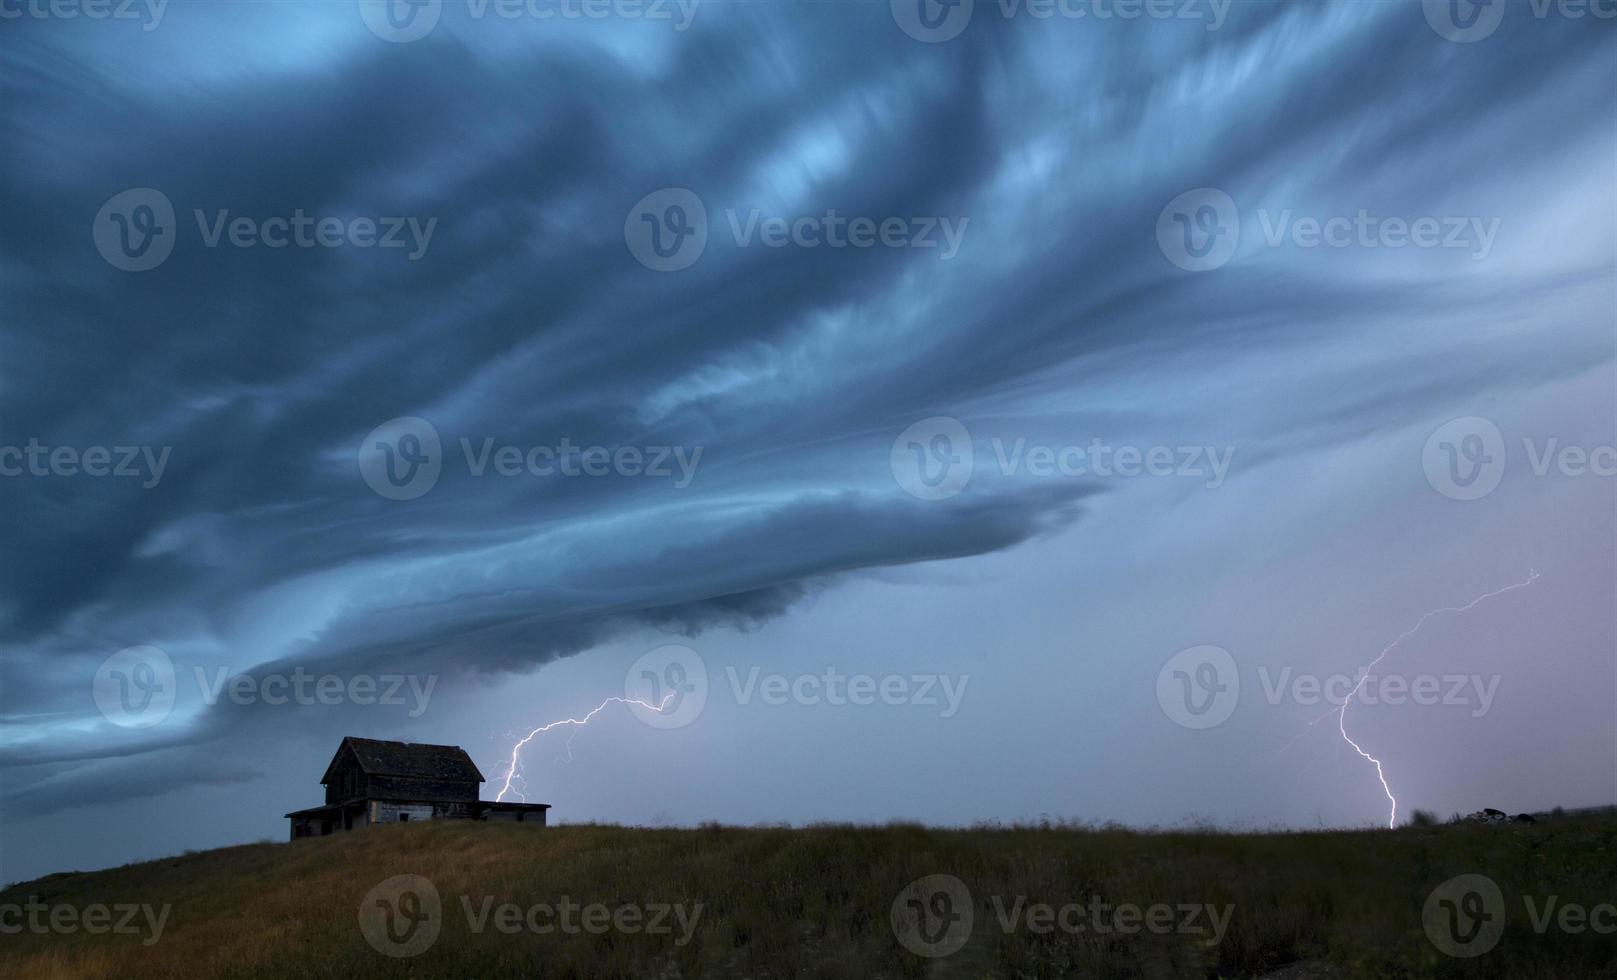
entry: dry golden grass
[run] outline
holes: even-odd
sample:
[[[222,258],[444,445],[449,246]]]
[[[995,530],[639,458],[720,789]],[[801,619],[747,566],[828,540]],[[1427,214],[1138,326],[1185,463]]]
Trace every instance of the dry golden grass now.
[[[161,940],[144,947],[139,936],[23,934],[0,937],[0,978],[234,977],[250,978],[377,977],[1156,977],[1493,977],[1532,980],[1617,975],[1617,936],[1534,932],[1521,909],[1523,893],[1594,905],[1617,900],[1617,821],[1589,818],[1527,827],[1411,827],[1396,831],[1271,834],[1149,833],[1050,826],[937,830],[907,825],[868,827],[644,829],[603,826],[534,828],[453,822],[402,825],[295,843],[243,846],[11,886],[0,902],[170,904]],[[993,896],[1059,905],[1097,895],[1114,902],[1233,905],[1228,932],[1211,948],[1195,935],[1006,934],[997,926]],[[528,905],[561,899],[608,904],[702,903],[692,941],[677,946],[670,935],[472,932],[462,911],[461,898]],[[1475,960],[1449,959],[1428,942],[1421,925],[1421,905],[1436,884],[1467,871],[1487,874],[1501,885],[1512,915],[1496,949]],[[924,960],[900,947],[888,924],[889,908],[908,881],[940,871],[958,876],[972,890],[977,924],[966,947],[944,959]],[[406,872],[427,877],[443,898],[442,933],[428,951],[408,960],[385,957],[366,943],[357,924],[360,901],[379,881]]]

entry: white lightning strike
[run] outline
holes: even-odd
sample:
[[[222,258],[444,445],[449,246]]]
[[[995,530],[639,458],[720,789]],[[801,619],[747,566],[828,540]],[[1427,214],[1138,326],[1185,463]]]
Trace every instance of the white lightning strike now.
[[[1373,764],[1384,792],[1391,804],[1388,828],[1396,827],[1397,801],[1386,778],[1381,761],[1367,752],[1348,735],[1345,725],[1346,709],[1362,689],[1371,672],[1392,650],[1419,630],[1430,618],[1443,613],[1458,613],[1466,611],[1489,599],[1530,585],[1539,578],[1539,573],[1530,569],[1527,579],[1484,594],[1463,605],[1439,608],[1427,612],[1410,628],[1389,643],[1369,665],[1364,668],[1356,685],[1339,707],[1315,720],[1310,727],[1334,712],[1338,717],[1338,728],[1342,737],[1359,755]]]
[[[520,754],[523,747],[535,737],[562,726],[583,727],[597,714],[613,703],[637,705],[660,713],[675,694],[670,693],[658,704],[632,698],[610,697],[581,718],[561,719],[536,728],[514,745],[504,783],[496,798],[496,802],[503,801],[508,792],[514,792],[526,803],[525,793],[512,790],[512,783],[520,767]]]

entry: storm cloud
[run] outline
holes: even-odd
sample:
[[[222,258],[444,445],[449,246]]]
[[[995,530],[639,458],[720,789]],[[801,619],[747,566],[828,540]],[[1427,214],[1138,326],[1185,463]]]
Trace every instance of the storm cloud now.
[[[0,565],[0,757],[9,804],[35,811],[156,794],[252,779],[197,746],[245,747],[274,732],[342,733],[345,714],[192,703],[152,732],[120,731],[95,711],[89,678],[117,649],[150,643],[189,669],[434,672],[446,686],[498,683],[643,627],[686,636],[767,623],[854,574],[1001,552],[1084,522],[1094,503],[1133,489],[1094,476],[1057,482],[993,469],[987,441],[1053,443],[1076,431],[1144,445],[1237,446],[1236,471],[1373,436],[1472,392],[1523,389],[1609,361],[1614,246],[1597,204],[1609,201],[1613,117],[1601,104],[1617,79],[1609,22],[1513,14],[1486,44],[1453,43],[1431,28],[1418,4],[1236,4],[1226,19],[1039,19],[979,1],[960,35],[934,44],[908,35],[887,3],[701,3],[690,22],[479,17],[448,2],[430,35],[396,44],[367,29],[354,4],[174,4],[150,32],[133,23],[25,19],[1,24],[0,445],[167,449],[160,480],[52,474],[0,479],[7,561]],[[1461,249],[1309,247],[1264,241],[1264,223],[1359,214],[1498,220],[1487,259]],[[1239,208],[1243,238],[1231,262],[1206,273],[1176,267],[1157,239],[1163,206],[1195,188],[1221,188]],[[958,418],[980,446],[971,485],[946,500],[923,499],[894,478],[894,440],[915,422]],[[102,204],[132,187],[157,189],[174,207],[172,255],[149,271],[125,272],[101,257],[91,230]],[[824,215],[956,228],[959,248],[770,244],[733,233],[745,221]],[[442,471],[428,493],[394,500],[366,485],[359,461],[368,432],[395,418],[424,419],[442,440]],[[706,209],[707,246],[686,269],[647,268],[624,238],[636,202],[669,188],[688,189]],[[410,248],[235,245],[223,227],[299,216],[415,221]],[[526,454],[565,441],[577,447],[676,447],[700,454],[686,485],[641,474],[535,475]],[[475,465],[483,447],[514,446],[524,463],[506,476]]]

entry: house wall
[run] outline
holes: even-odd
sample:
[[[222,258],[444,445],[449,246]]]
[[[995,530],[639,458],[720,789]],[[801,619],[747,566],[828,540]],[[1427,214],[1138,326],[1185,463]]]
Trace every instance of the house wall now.
[[[375,825],[400,823],[402,815],[408,815],[408,822],[448,819],[483,819],[492,821],[521,823],[525,826],[544,827],[547,823],[547,812],[541,809],[519,810],[498,808],[486,803],[440,802],[419,800],[389,801],[371,799],[356,803],[335,813],[304,815],[290,817],[290,839],[296,840],[308,837],[317,837]],[[328,821],[330,829],[323,832],[323,824]]]
[[[330,773],[330,778],[326,784],[326,804],[332,804],[362,797],[365,793],[365,776],[351,752],[345,751],[340,759],[336,760]]]
[[[479,795],[479,784],[474,780],[458,780],[424,779],[376,775],[370,776],[362,795],[372,798],[395,799],[430,802],[476,802]]]
[[[368,803],[368,823],[375,824],[398,823],[400,814],[408,814],[411,822],[433,819],[465,819],[473,816],[471,805],[461,803],[448,803],[418,800],[408,801],[387,801],[373,800]]]
[[[476,803],[481,788],[476,780],[430,779],[365,774],[351,751],[346,751],[333,763],[326,786],[326,804],[333,804],[359,799],[383,799],[408,800],[435,803]]]
[[[402,822],[405,816],[411,822],[431,820],[435,817],[434,807],[429,803],[402,803],[374,801],[371,807],[373,822],[383,824]]]

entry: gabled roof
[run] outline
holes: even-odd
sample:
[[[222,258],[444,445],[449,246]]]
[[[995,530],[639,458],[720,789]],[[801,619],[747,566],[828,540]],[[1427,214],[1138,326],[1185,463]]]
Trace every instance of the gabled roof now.
[[[321,780],[322,785],[328,783],[338,762],[347,753],[351,753],[363,772],[368,774],[430,779],[467,780],[483,783],[485,779],[464,749],[454,746],[367,739],[349,736],[344,738]]]

